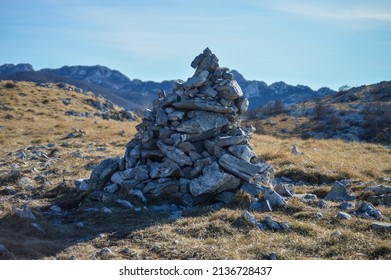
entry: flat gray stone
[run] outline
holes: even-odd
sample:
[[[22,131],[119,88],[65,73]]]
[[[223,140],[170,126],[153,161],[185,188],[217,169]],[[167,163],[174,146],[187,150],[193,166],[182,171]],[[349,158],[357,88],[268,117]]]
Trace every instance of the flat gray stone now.
[[[162,109],[158,109],[156,115],[156,124],[159,125],[163,125],[167,124],[168,120],[169,120],[166,111]]]
[[[156,142],[160,150],[169,158],[179,164],[179,166],[192,165],[193,163],[191,159],[184,152],[178,148],[172,146],[166,145],[161,141],[160,140]]]
[[[216,113],[200,111],[196,110],[189,113],[188,116],[190,119],[183,122],[176,128],[177,131],[182,132],[193,134],[197,134],[209,131],[215,129],[219,129],[223,127],[229,123],[228,118],[224,115]]]
[[[228,150],[230,152],[235,156],[244,160],[248,162],[254,157],[256,157],[256,153],[251,149],[250,149],[248,145],[233,145],[229,147]]]
[[[241,88],[238,83],[234,80],[232,81],[231,81],[227,84],[216,88],[216,90],[219,96],[229,100],[233,100],[239,98],[243,96],[243,93]]]
[[[247,181],[251,181],[255,176],[256,174],[261,173],[264,171],[262,166],[250,163],[244,160],[228,154],[224,154],[219,160],[219,164],[222,168],[230,173],[235,175]]]
[[[228,136],[218,137],[218,139],[216,141],[216,145],[223,147],[227,146],[236,145],[242,144],[247,142],[247,137],[243,135],[239,135],[241,136]]]
[[[193,88],[202,86],[206,81],[208,79],[202,75],[196,75],[198,76],[194,76],[187,79],[186,83],[183,84],[184,89],[188,90]]]
[[[219,103],[215,101],[208,101],[200,99],[196,99],[185,100],[181,100],[183,101],[173,103],[173,107],[178,108],[176,109],[194,110],[198,110],[214,112],[218,113],[231,114],[235,113],[234,109],[230,107],[225,107],[223,106]]]
[[[103,161],[97,166],[94,168],[91,174],[89,182],[89,185],[92,190],[100,189],[104,187],[110,180],[112,175],[117,171],[119,166],[119,162],[118,159],[111,159],[111,158]]]
[[[240,183],[240,179],[236,178],[236,177],[224,172],[219,168],[217,163],[215,162],[209,166],[204,169],[203,175],[191,181],[190,186],[189,186],[191,194],[194,196],[198,196],[204,194],[214,194],[222,192],[228,190],[232,190],[237,189]]]

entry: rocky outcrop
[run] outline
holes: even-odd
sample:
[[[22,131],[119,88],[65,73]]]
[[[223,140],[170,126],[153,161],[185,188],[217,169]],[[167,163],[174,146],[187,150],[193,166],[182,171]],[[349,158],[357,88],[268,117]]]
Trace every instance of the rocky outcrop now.
[[[137,135],[127,144],[124,156],[120,159],[107,159],[97,166],[92,172],[89,182],[90,189],[109,193],[120,192],[133,196],[137,192],[143,204],[174,204],[188,206],[221,201],[228,203],[233,201],[234,192],[249,183],[259,186],[269,183],[273,176],[273,169],[268,163],[259,161],[249,142],[252,130],[241,127],[241,117],[247,111],[248,102],[241,89],[228,68],[219,67],[218,59],[207,47],[191,64],[196,73],[186,81],[178,80],[174,82],[173,92],[160,91],[159,98],[154,101],[152,110],[146,110],[142,121],[137,127]]]

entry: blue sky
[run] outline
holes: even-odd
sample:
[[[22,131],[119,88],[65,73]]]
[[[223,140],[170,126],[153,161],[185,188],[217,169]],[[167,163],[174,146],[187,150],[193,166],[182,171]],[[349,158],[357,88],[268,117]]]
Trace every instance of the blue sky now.
[[[269,84],[278,81],[284,81],[290,84],[304,84],[316,89],[325,85],[335,89],[344,84],[352,86],[374,83],[385,80],[391,80],[391,0],[334,0],[322,1],[300,0],[199,0],[195,1],[165,0],[130,0],[126,1],[80,0],[0,0],[0,63],[31,63],[35,69],[60,67],[64,65],[103,65],[120,71],[131,78],[160,81],[167,79],[186,78],[194,74],[189,62],[207,46],[219,57],[221,66],[226,66],[239,71],[248,79],[262,80]]]

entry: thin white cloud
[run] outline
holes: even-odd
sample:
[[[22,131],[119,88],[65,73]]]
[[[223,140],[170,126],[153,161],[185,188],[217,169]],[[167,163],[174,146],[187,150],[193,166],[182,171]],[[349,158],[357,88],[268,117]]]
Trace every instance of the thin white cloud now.
[[[314,18],[322,20],[354,21],[368,21],[391,22],[391,6],[389,1],[362,1],[356,2],[332,1],[323,2],[317,1],[296,0],[288,1],[280,0],[270,1],[260,1],[260,2],[249,0],[253,4],[263,8],[267,8],[278,11],[301,16]]]

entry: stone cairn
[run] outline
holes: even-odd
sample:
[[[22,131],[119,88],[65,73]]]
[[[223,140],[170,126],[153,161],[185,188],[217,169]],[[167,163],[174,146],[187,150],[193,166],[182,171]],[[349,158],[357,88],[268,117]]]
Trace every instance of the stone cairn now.
[[[111,193],[119,192],[128,195],[130,200],[135,197],[145,205],[173,204],[186,207],[216,203],[217,202],[232,203],[236,191],[246,186],[256,188],[269,183],[273,176],[273,169],[269,164],[258,160],[249,141],[252,132],[251,128],[241,128],[241,119],[248,106],[248,101],[228,68],[219,67],[218,58],[207,48],[190,63],[196,73],[186,81],[176,80],[173,85],[173,92],[167,94],[163,91],[159,93],[159,98],[154,101],[152,110],[146,110],[142,121],[137,127],[137,134],[127,145],[123,158],[107,159],[95,167],[88,182],[89,189],[94,192]]]

